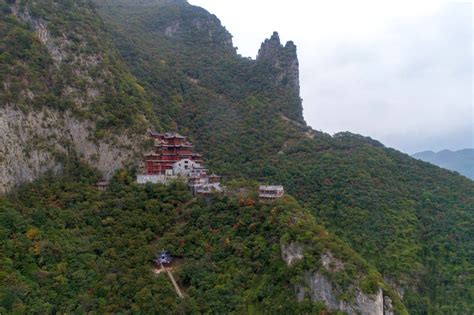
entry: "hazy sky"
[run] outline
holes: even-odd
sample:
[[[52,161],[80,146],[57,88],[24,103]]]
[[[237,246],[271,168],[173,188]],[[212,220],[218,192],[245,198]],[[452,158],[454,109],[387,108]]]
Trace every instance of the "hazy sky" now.
[[[375,138],[387,145],[409,153],[425,150],[457,149],[474,146],[473,73],[473,39],[472,6],[471,2],[423,1],[365,1],[251,0],[189,0],[190,3],[201,6],[217,16],[234,37],[234,44],[243,56],[255,57],[262,41],[277,30],[282,41],[293,40],[297,46],[300,64],[301,90],[306,121],[315,129],[331,133],[348,130]]]

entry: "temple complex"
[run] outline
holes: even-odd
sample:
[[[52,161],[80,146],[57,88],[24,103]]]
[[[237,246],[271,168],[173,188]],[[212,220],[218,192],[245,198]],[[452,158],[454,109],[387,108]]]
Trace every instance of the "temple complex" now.
[[[145,173],[148,175],[162,175],[168,173],[172,170],[175,163],[182,160],[192,161],[196,164],[203,164],[202,155],[193,152],[193,144],[186,140],[187,138],[176,133],[164,133],[150,132],[149,135],[154,141],[154,147],[153,152],[145,155]]]
[[[153,151],[144,155],[144,174],[137,175],[137,183],[141,184],[152,183],[168,184],[170,180],[179,179],[185,180],[194,195],[208,195],[213,192],[221,192],[222,188],[220,185],[220,177],[214,174],[207,176],[207,170],[203,165],[202,155],[193,151],[193,144],[188,141],[187,138],[176,133],[165,133],[149,132],[149,136],[153,141]]]
[[[222,192],[223,188],[220,184],[221,177],[215,174],[208,175],[208,170],[203,166],[204,162],[201,154],[194,152],[192,143],[187,140],[187,137],[172,132],[160,133],[151,131],[147,134],[153,141],[153,149],[148,153],[144,155],[144,173],[137,176],[137,183],[142,184],[150,183],[159,184],[167,184],[173,180],[182,180],[186,182],[193,195],[198,196],[208,196],[215,192]],[[282,197],[284,194],[284,186],[276,185],[271,186],[261,185],[258,192],[260,201],[272,201]]]

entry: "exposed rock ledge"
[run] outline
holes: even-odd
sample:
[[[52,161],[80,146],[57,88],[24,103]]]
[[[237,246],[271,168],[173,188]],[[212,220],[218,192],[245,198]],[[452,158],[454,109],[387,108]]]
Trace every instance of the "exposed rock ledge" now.
[[[354,299],[351,302],[341,301],[337,299],[334,293],[332,285],[325,276],[319,273],[308,275],[305,278],[310,289],[309,295],[312,301],[320,301],[324,303],[330,311],[341,311],[350,315],[354,314],[379,315],[384,315],[384,301],[382,289],[379,289],[377,293],[373,295],[364,294],[361,290],[357,288]],[[301,286],[298,289],[298,299],[302,300],[306,294],[305,288]]]
[[[293,261],[297,261],[303,259],[303,248],[302,246],[295,243],[291,243],[289,244],[283,244],[281,248],[282,258],[287,264],[288,266],[292,266]]]
[[[382,289],[380,287],[376,294],[369,295],[362,292],[359,288],[355,288],[355,295],[352,301],[348,302],[339,300],[331,282],[320,272],[313,273],[307,272],[304,278],[304,284],[298,285],[295,288],[298,301],[304,300],[305,296],[309,296],[313,302],[323,302],[330,311],[339,311],[344,312],[350,315],[360,314],[369,315],[393,315],[393,309],[392,302],[389,297],[384,297]],[[282,259],[290,266],[299,260],[304,259],[304,249],[302,245],[295,243],[290,243],[281,245]],[[328,252],[321,255],[321,264],[328,272],[338,272],[344,268],[344,263],[333,257],[332,253]]]
[[[0,194],[4,193],[17,184],[33,180],[47,171],[59,172],[63,167],[58,157],[67,155],[71,150],[76,153],[85,161],[96,167],[103,173],[105,178],[111,177],[116,169],[120,168],[127,162],[135,160],[141,147],[139,139],[131,139],[124,136],[116,136],[112,139],[94,142],[89,139],[90,131],[95,129],[93,123],[86,121],[80,121],[74,118],[69,114],[45,109],[41,111],[33,111],[26,113],[11,107],[2,107],[0,111]]]

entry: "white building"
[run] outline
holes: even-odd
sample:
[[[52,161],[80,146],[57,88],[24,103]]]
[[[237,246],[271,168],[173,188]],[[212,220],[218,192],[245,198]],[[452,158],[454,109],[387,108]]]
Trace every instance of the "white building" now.
[[[259,196],[260,200],[264,201],[267,200],[274,200],[280,198],[284,195],[284,190],[283,186],[279,185],[268,186],[262,185],[260,186],[259,187]]]
[[[174,163],[172,169],[166,170],[165,174],[159,175],[137,175],[137,184],[144,184],[148,183],[159,184],[168,184],[172,180],[180,179],[186,181],[193,195],[208,195],[214,192],[222,192],[223,190],[222,186],[220,186],[220,176],[213,174],[208,176],[207,171],[202,165],[189,159],[183,159]]]
[[[195,162],[189,159],[183,159],[178,161],[173,164],[173,175],[178,176],[190,177],[192,175],[198,175],[198,176],[207,174],[206,173],[206,169],[200,164]]]

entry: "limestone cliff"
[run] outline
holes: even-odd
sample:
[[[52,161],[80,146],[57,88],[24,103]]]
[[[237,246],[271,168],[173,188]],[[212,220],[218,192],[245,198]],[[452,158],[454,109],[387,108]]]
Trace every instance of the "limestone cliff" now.
[[[24,182],[31,181],[47,171],[60,172],[71,153],[84,161],[98,168],[103,174],[106,179],[110,178],[116,169],[120,168],[127,162],[139,162],[142,138],[138,137],[134,139],[125,136],[115,137],[110,141],[96,141],[92,140],[93,123],[89,121],[81,121],[75,118],[69,112],[63,113],[48,109],[27,113],[11,107],[0,109],[0,193],[4,193],[16,185]]]
[[[358,288],[354,289],[355,293],[352,301],[344,301],[337,298],[331,283],[326,277],[319,273],[308,274],[306,278],[307,284],[309,288],[308,293],[304,287],[299,287],[298,294],[298,299],[303,299],[306,294],[308,294],[312,301],[317,301],[324,302],[328,309],[334,311],[341,311],[350,315],[354,314],[380,315],[384,315],[384,302],[382,290],[379,288],[376,294],[369,295],[364,293]]]
[[[59,3],[52,6],[28,1],[11,1],[3,3],[4,13],[0,18],[2,24],[0,46],[7,57],[0,60],[0,77],[2,84],[0,88],[0,193],[4,193],[17,184],[33,180],[47,171],[59,172],[71,155],[77,156],[100,170],[105,178],[109,178],[115,170],[127,163],[137,163],[137,156],[143,145],[142,137],[149,125],[147,117],[149,110],[140,87],[117,58],[114,49],[101,29],[100,20],[95,19],[93,8],[89,6],[78,6],[68,3]],[[65,9],[69,9],[70,16],[64,14]],[[16,38],[15,42],[8,42],[8,38]],[[65,23],[71,19],[76,23]]]
[[[308,297],[315,302],[323,302],[329,311],[339,311],[351,315],[361,314],[372,315],[392,315],[394,312],[392,301],[388,296],[384,295],[382,288],[379,286],[375,293],[371,294],[366,293],[356,285],[345,291],[352,292],[352,297],[348,299],[341,299],[337,290],[327,275],[343,271],[345,267],[343,262],[333,256],[331,252],[326,252],[320,256],[320,261],[322,268],[314,272],[306,271],[302,283],[295,285],[295,290],[296,298],[301,301]],[[288,244],[283,244],[281,247],[282,258],[286,263],[290,267],[300,260],[304,259],[304,248],[301,244],[293,243]]]
[[[288,41],[283,47],[278,33],[274,32],[271,37],[263,42],[256,58],[257,62],[270,64],[274,68],[273,80],[276,85],[282,88],[291,95],[299,99],[300,92],[299,73],[299,63],[297,55],[297,49],[293,41]],[[304,124],[304,120],[301,113],[302,111],[301,103],[298,109],[300,114],[293,118]]]
[[[285,85],[292,89],[294,93],[299,94],[300,90],[299,77],[299,64],[297,54],[297,49],[293,41],[288,41],[285,46],[282,45],[278,33],[274,32],[271,37],[263,42],[257,56],[257,61],[266,61],[271,63],[279,72],[276,78],[277,82]]]

